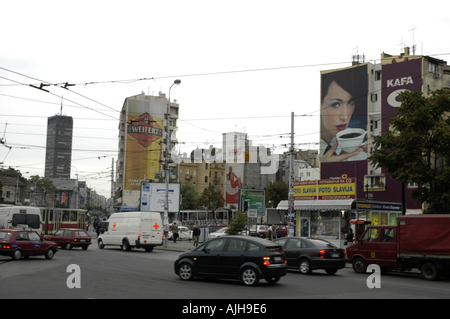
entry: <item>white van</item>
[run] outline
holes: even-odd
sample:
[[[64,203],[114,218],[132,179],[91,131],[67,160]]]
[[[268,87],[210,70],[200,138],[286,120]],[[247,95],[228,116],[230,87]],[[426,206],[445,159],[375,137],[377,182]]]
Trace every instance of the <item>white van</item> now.
[[[106,246],[119,246],[124,250],[129,251],[133,248],[144,248],[146,251],[151,252],[155,246],[161,246],[163,243],[163,227],[161,213],[157,212],[128,212],[124,213],[115,213],[110,216],[106,223],[104,232],[98,237],[98,246],[101,250]]]
[[[0,229],[28,229],[33,230],[39,233],[43,232],[42,231],[42,220],[40,210],[38,207],[24,206],[9,206],[5,207],[0,207]]]

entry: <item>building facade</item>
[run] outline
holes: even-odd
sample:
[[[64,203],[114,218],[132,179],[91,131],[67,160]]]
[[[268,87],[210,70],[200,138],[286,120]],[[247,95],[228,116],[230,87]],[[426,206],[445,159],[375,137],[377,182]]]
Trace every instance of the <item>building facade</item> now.
[[[390,130],[390,119],[396,116],[400,105],[399,94],[405,90],[422,92],[426,97],[437,89],[450,87],[450,68],[445,61],[423,55],[410,55],[409,47],[405,49],[400,55],[381,54],[381,62],[376,64],[354,62],[352,66],[340,69],[321,71],[320,124],[320,148],[319,152],[320,170],[320,180],[332,184],[334,180],[344,183],[348,182],[347,187],[323,188],[331,191],[330,195],[335,195],[336,200],[320,200],[321,188],[317,192],[317,199],[294,200],[296,236],[311,236],[327,239],[341,245],[344,234],[351,226],[350,221],[356,219],[369,221],[375,225],[395,225],[398,217],[406,207],[406,214],[422,214],[424,204],[413,199],[411,194],[418,186],[415,182],[405,186],[404,202],[402,198],[402,184],[390,177],[389,172],[382,168],[377,168],[369,163],[368,159],[373,151],[372,141],[374,137]],[[352,182],[355,186],[348,198],[339,195],[339,191],[352,189]],[[278,205],[278,209],[288,209],[288,202],[284,201]]]
[[[73,137],[73,118],[69,116],[56,115],[48,118],[47,125],[46,157],[45,160],[45,178],[70,178],[71,172],[72,141]]]
[[[165,155],[166,143],[166,128],[169,124],[169,138],[172,147],[177,141],[173,133],[177,128],[179,106],[176,102],[168,104],[168,100],[164,94],[160,92],[158,96],[153,96],[142,94],[126,98],[121,111],[119,127],[119,152],[116,164],[115,205],[137,207],[140,199],[140,185],[142,181],[155,180],[164,170],[166,162],[170,154]],[[176,181],[177,163],[169,163],[169,169],[172,183]]]

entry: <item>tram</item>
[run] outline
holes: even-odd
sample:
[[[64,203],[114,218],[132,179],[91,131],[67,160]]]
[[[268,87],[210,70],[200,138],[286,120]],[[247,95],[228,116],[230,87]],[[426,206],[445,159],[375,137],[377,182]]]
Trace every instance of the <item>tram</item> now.
[[[88,221],[87,210],[81,209],[64,208],[44,207],[40,207],[40,209],[42,220],[42,232],[46,235],[52,234],[61,228],[70,228],[85,229],[86,222]]]
[[[235,210],[227,209],[218,209],[214,211],[208,210],[186,210],[178,212],[178,221],[184,226],[192,227],[196,225],[205,226],[228,226],[231,220],[234,218]]]

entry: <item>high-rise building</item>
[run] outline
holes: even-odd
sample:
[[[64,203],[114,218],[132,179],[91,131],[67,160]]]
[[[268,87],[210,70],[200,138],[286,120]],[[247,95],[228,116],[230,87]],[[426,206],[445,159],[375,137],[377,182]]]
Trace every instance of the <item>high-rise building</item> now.
[[[73,118],[69,116],[56,115],[48,118],[47,129],[46,155],[45,162],[45,178],[70,178],[71,170],[72,143],[73,135]]]
[[[155,180],[164,170],[166,159],[165,152],[166,146],[166,128],[169,124],[170,134],[170,143],[176,143],[176,138],[172,132],[176,132],[179,106],[175,101],[171,103],[168,111],[168,100],[164,94],[160,92],[158,96],[149,96],[144,93],[126,98],[122,107],[119,126],[119,151],[116,170],[115,201],[117,205],[135,207],[139,206],[140,192],[140,185],[142,181]],[[176,182],[176,171],[178,167],[176,163],[169,163],[171,182]],[[169,123],[166,119],[169,114]]]

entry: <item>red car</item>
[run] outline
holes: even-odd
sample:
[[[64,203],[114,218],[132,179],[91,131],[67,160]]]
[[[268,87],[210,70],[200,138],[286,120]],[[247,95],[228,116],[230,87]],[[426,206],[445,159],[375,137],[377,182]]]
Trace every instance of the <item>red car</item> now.
[[[65,229],[59,229],[55,234],[51,235],[44,236],[45,240],[50,240],[55,242],[62,248],[67,249],[71,249],[74,247],[80,247],[85,251],[91,244],[91,238],[89,234],[84,230],[80,229],[64,228]]]
[[[0,232],[0,255],[13,257],[11,259],[17,260],[23,257],[27,258],[31,256],[35,256],[44,255],[46,259],[52,259],[54,255],[58,250],[58,246],[55,242],[44,240],[37,232],[30,230],[8,229],[2,229]]]

